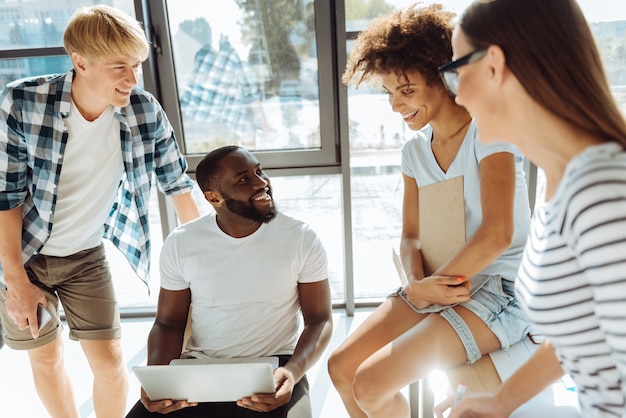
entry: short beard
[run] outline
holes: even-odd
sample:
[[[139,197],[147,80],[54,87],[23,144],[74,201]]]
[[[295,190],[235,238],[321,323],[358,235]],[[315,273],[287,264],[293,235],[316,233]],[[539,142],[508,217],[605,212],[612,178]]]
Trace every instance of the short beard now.
[[[247,219],[257,222],[268,223],[277,216],[277,209],[272,198],[272,205],[265,213],[258,210],[250,203],[237,200],[224,195],[225,206],[233,213]]]

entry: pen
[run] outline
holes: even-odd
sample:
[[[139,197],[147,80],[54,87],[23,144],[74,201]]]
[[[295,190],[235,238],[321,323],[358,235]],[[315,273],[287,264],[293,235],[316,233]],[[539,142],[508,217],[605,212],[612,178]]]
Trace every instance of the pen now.
[[[466,386],[464,382],[460,382],[457,387],[454,400],[454,404],[456,404],[461,401],[461,400],[465,394],[466,390]]]

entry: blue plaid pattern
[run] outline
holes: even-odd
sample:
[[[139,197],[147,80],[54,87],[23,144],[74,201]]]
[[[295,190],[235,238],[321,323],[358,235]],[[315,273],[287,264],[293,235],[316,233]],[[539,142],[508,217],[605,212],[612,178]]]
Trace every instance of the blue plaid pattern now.
[[[7,84],[0,92],[0,210],[9,210],[22,205],[23,221],[22,252],[24,265],[28,263],[42,248],[50,235],[57,196],[56,191],[62,167],[63,157],[68,135],[64,119],[70,114],[71,88],[74,71],[63,74],[43,76],[20,80]],[[152,95],[139,89],[133,89],[129,106],[115,109],[115,115],[120,123],[120,136],[124,167],[124,173],[116,199],[105,227],[104,237],[112,241],[124,254],[141,279],[147,282],[149,277],[150,255],[150,238],[148,208],[153,175],[156,174],[158,188],[166,194],[179,194],[193,190],[193,183],[186,173],[187,165],[177,146],[173,130],[162,108]]]
[[[251,127],[254,121],[248,104],[260,98],[257,89],[247,81],[243,65],[236,51],[230,45],[225,44],[217,52],[210,45],[206,45],[197,52],[195,59],[194,68],[189,82],[180,99],[181,109],[184,119],[201,121],[209,123],[220,123],[237,132],[245,132],[247,128]]]

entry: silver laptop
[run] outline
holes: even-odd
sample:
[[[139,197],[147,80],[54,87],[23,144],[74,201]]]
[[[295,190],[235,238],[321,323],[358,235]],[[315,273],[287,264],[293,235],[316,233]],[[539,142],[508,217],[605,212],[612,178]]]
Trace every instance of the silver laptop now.
[[[151,400],[167,399],[178,400],[187,400],[191,402],[233,402],[256,393],[275,393],[273,371],[278,365],[278,357],[269,357],[265,358],[229,359],[186,359],[174,360],[168,365],[158,365],[138,366],[131,368]]]
[[[188,358],[174,359],[170,361],[169,365],[179,365],[202,364],[228,364],[251,363],[268,363],[272,366],[272,370],[276,369],[279,364],[279,359],[275,356],[270,356],[268,357],[245,357],[222,359],[211,358],[207,357],[205,358]]]

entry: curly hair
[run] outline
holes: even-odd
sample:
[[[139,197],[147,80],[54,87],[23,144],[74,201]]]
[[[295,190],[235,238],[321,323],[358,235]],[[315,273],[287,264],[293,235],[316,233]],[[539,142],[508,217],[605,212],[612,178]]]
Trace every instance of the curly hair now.
[[[418,71],[430,85],[442,82],[438,72],[438,67],[450,61],[452,57],[451,39],[453,12],[445,11],[442,4],[434,4],[423,7],[418,2],[408,7],[372,20],[368,27],[360,33],[356,40],[354,49],[350,55],[342,80],[346,84],[353,84],[357,87],[363,82],[371,81],[373,77],[384,74],[395,73],[406,78],[408,72]]]

